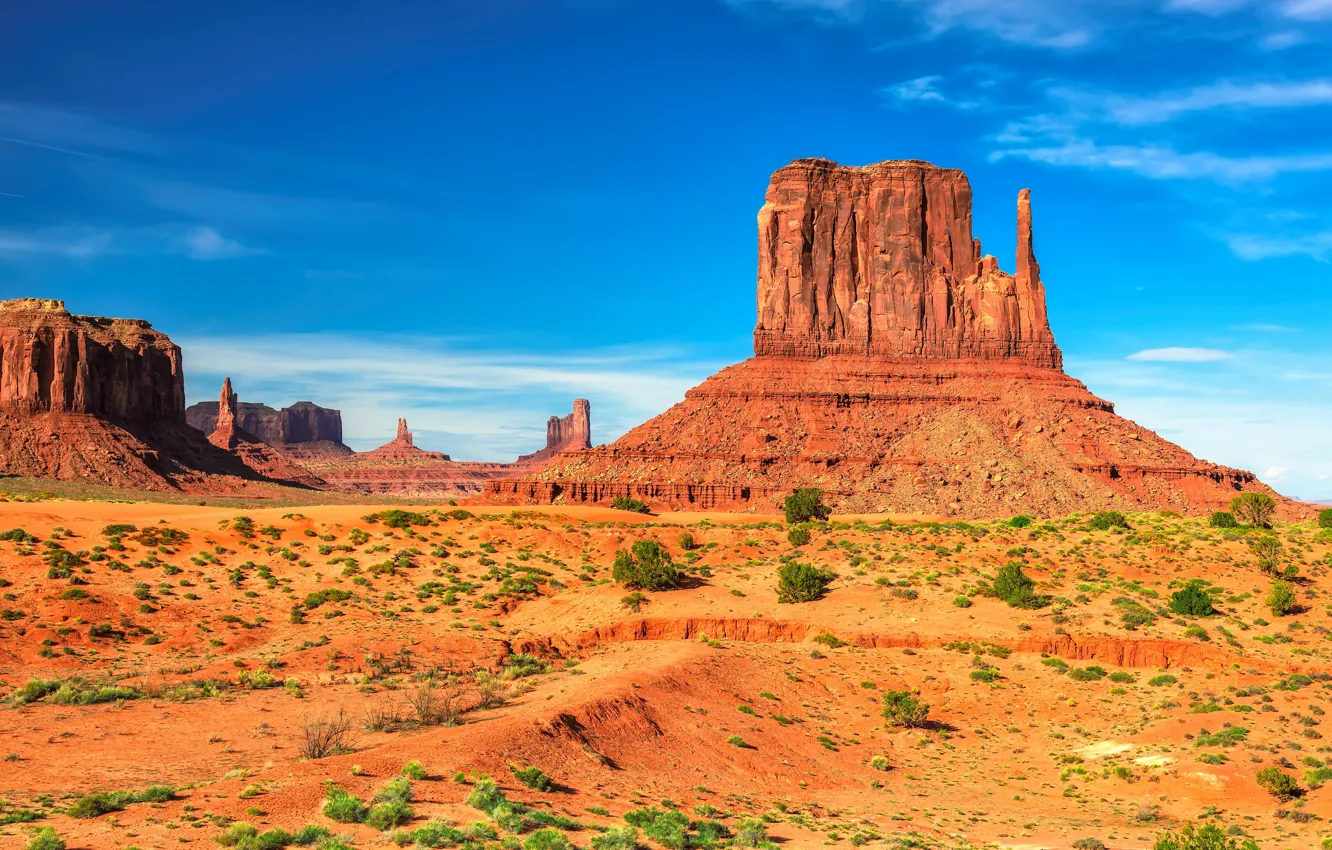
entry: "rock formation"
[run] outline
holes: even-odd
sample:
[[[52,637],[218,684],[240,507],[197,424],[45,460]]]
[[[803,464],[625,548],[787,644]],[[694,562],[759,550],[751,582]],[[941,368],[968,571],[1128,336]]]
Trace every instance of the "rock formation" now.
[[[537,452],[519,457],[517,463],[531,465],[545,463],[561,452],[583,450],[591,447],[590,402],[586,399],[579,398],[574,400],[573,412],[565,417],[551,416],[547,423],[547,438],[545,448]]]
[[[1240,489],[1267,490],[1251,473],[1206,463],[1125,418],[1066,373],[1046,315],[1044,287],[1033,247],[1030,191],[1018,194],[1017,274],[1004,273],[971,234],[971,190],[964,174],[917,161],[888,162],[855,169],[809,158],[776,171],[760,214],[755,357],[722,371],[687,393],[685,400],[608,446],[564,453],[536,475],[487,483],[485,498],[501,502],[606,502],[617,496],[635,497],[657,506],[703,509],[773,509],[797,487],[820,487],[839,511],[876,511],[997,516],[1021,513],[1057,514],[1101,508],[1205,510],[1224,505]]]
[[[256,438],[299,459],[346,454],[352,452],[342,441],[341,411],[322,407],[308,401],[301,401],[279,411],[263,403],[239,402],[236,417],[237,425]],[[186,421],[193,427],[206,434],[211,434],[218,424],[219,402],[206,401],[191,405],[185,410]]]
[[[964,173],[916,161],[886,162],[861,168],[844,167],[823,159],[798,160],[774,174],[759,216],[758,320],[754,335],[756,356],[816,357],[837,354],[919,358],[1015,358],[1043,368],[1060,368],[1062,360],[1045,315],[1044,292],[1032,251],[1029,194],[1020,199],[1018,275],[1001,272],[992,257],[984,257],[971,231],[971,189]]]
[[[211,443],[221,448],[232,449],[237,445],[239,438],[237,433],[238,399],[232,388],[231,380],[228,376],[224,381],[221,391],[219,403],[219,411],[214,428],[208,438]]]
[[[415,447],[412,434],[408,429],[406,418],[398,418],[396,437],[389,442],[375,449],[361,454],[361,459],[374,459],[408,461],[429,459],[447,461],[451,459],[448,455],[438,452],[431,452]]]
[[[79,481],[121,488],[199,492],[231,492],[254,483],[273,483],[276,478],[254,472],[233,453],[217,448],[185,423],[181,350],[146,321],[71,315],[61,301],[25,298],[0,302],[0,474]]]

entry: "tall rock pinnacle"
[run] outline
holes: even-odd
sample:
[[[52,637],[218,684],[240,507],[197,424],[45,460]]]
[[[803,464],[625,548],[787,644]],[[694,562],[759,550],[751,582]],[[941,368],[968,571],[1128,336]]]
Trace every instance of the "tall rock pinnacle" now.
[[[226,377],[223,383],[219,399],[219,409],[217,423],[212,433],[209,437],[209,441],[220,448],[232,449],[236,447],[238,440],[237,433],[238,399],[237,395],[233,390],[230,378]]]
[[[410,446],[414,445],[412,433],[408,429],[406,418],[399,418],[397,426],[396,442]]]

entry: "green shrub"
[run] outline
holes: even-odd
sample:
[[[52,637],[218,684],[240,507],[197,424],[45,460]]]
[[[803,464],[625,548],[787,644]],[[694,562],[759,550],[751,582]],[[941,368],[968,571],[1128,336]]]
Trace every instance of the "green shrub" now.
[[[1332,529],[1332,507],[1321,511],[1318,517],[1318,527],[1325,529]]]
[[[1075,841],[1072,846],[1076,850],[1107,850],[1106,845],[1098,839],[1093,837],[1085,837]]]
[[[952,601],[952,604],[957,607],[965,609],[971,607],[973,603],[971,599],[964,595],[956,595]]]
[[[836,578],[836,574],[828,570],[820,569],[809,564],[796,561],[790,561],[780,566],[776,590],[779,603],[802,603],[817,600],[824,594],[827,586]]]
[[[624,827],[610,827],[602,834],[593,837],[590,842],[592,850],[634,850],[638,847],[639,835],[638,830],[631,826]]]
[[[329,831],[324,827],[312,825],[307,825],[296,832],[292,838],[292,843],[299,846],[310,846],[318,844],[326,840],[330,837]]]
[[[1157,687],[1171,685],[1177,683],[1177,678],[1170,674],[1161,674],[1150,678],[1147,682],[1148,685]]]
[[[14,528],[0,533],[0,541],[9,541],[17,543],[33,543],[37,542],[37,538],[21,528]]]
[[[1070,678],[1076,681],[1095,681],[1105,677],[1108,673],[1102,668],[1095,665],[1090,665],[1084,668],[1073,668],[1069,670],[1068,674]]]
[[[696,543],[695,539],[691,533],[687,531],[682,531],[679,535],[677,539],[678,544],[683,551],[691,551],[697,548],[698,544]]]
[[[399,509],[390,509],[362,517],[365,521],[372,524],[378,522],[388,527],[398,529],[407,530],[414,526],[425,526],[430,525],[431,521],[430,517],[424,514],[411,512]]]
[[[413,809],[405,802],[398,799],[374,805],[365,816],[364,821],[366,825],[383,832],[396,827],[412,818],[414,814]]]
[[[1094,515],[1090,523],[1091,530],[1108,530],[1114,528],[1124,529],[1126,530],[1130,528],[1129,524],[1126,518],[1122,513],[1114,511],[1100,511]]]
[[[368,805],[359,798],[343,789],[336,786],[330,786],[326,792],[325,803],[322,810],[325,816],[339,823],[359,823],[364,821],[368,813]]]
[[[828,519],[832,511],[822,503],[823,491],[817,488],[801,488],[785,499],[784,504],[785,519],[787,524],[795,524],[808,522],[813,520],[822,521]]]
[[[24,846],[24,850],[66,850],[66,844],[52,827],[43,826],[34,831],[28,841]]]
[[[413,760],[406,764],[401,771],[402,775],[410,780],[419,781],[426,779],[428,774],[419,761]]]
[[[1174,613],[1188,616],[1203,617],[1211,616],[1214,612],[1212,597],[1207,588],[1207,583],[1199,578],[1187,582],[1185,586],[1172,594],[1169,604],[1169,610]]]
[[[735,835],[732,841],[732,846],[756,848],[764,846],[768,839],[766,825],[761,819],[753,818],[745,818],[738,823]]]
[[[663,810],[654,808],[632,810],[624,815],[624,819],[632,826],[643,830],[646,837],[671,850],[686,850],[690,843],[688,834],[691,824],[684,814],[676,810]]]
[[[552,785],[552,779],[539,768],[531,766],[521,769],[511,764],[510,769],[516,779],[529,788],[540,791],[548,791]]]
[[[997,681],[1000,677],[999,671],[991,667],[987,667],[975,670],[971,670],[969,678],[974,681],[978,681],[986,683],[991,683]]]
[[[555,829],[543,828],[532,833],[523,843],[523,850],[573,850],[573,846],[563,834]]]
[[[797,526],[790,529],[787,535],[789,544],[795,547],[799,547],[809,544],[812,538],[810,530],[804,526]]]
[[[1210,526],[1217,528],[1235,528],[1238,524],[1233,513],[1226,511],[1218,511],[1211,514],[1209,521]]]
[[[1293,586],[1290,582],[1282,581],[1275,581],[1266,599],[1266,604],[1275,616],[1284,616],[1296,608],[1296,599]]]
[[[908,691],[887,691],[883,696],[882,714],[891,726],[906,728],[922,728],[928,723],[929,706],[921,702]]]
[[[629,550],[621,550],[617,552],[612,572],[613,579],[627,587],[656,591],[679,588],[684,578],[673,562],[669,553],[654,540],[640,540],[634,542]]]
[[[637,499],[622,496],[613,498],[611,505],[613,509],[644,514],[649,514],[650,510],[647,504]]]
[[[991,587],[995,596],[1006,602],[1012,607],[1028,609],[1041,607],[1049,601],[1045,598],[1034,593],[1035,582],[1023,573],[1021,562],[1013,561],[1000,568]]]
[[[1010,527],[1017,528],[1025,528],[1030,526],[1033,522],[1032,517],[1025,515],[1018,515],[1011,518],[1007,523]]]
[[[1275,512],[1276,502],[1269,494],[1252,492],[1246,492],[1238,495],[1233,498],[1230,505],[1231,512],[1239,523],[1254,527],[1269,528]]]
[[[1238,840],[1227,837],[1225,832],[1218,826],[1210,823],[1199,826],[1189,823],[1183,826],[1178,833],[1162,833],[1157,838],[1152,850],[1256,850],[1256,846],[1250,841],[1245,841],[1242,845]]]
[[[1284,801],[1290,800],[1300,795],[1301,790],[1295,778],[1274,765],[1257,771],[1256,778],[1258,785],[1278,799]]]

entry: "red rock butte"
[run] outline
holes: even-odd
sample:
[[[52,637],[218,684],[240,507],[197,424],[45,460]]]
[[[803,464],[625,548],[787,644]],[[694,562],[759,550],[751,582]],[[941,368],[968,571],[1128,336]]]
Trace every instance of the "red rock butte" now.
[[[964,173],[918,161],[891,161],[859,168],[804,158],[774,173],[759,218],[755,357],[721,371],[687,393],[683,401],[607,446],[565,453],[536,475],[486,484],[486,499],[512,503],[605,502],[622,495],[658,506],[701,509],[771,509],[799,487],[820,487],[838,511],[889,511],[1001,516],[1021,512],[1053,514],[1101,508],[1202,510],[1220,507],[1242,489],[1270,491],[1250,473],[1208,463],[1115,413],[1112,405],[1066,374],[1046,314],[1045,291],[1034,250],[1030,192],[1018,193],[1016,274],[1004,273],[971,232],[971,188]]]
[[[61,301],[25,298],[0,302],[0,474],[82,481],[123,488],[199,492],[233,491],[251,481],[294,484],[252,468],[225,446],[215,446],[186,424],[184,378],[180,348],[146,321],[72,315]]]

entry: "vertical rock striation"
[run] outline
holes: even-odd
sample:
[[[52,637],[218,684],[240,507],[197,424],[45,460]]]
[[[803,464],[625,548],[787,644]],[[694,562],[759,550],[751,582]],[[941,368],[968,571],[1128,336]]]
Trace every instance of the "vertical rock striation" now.
[[[127,423],[184,422],[183,372],[180,348],[145,321],[71,315],[62,301],[25,298],[0,302],[0,409],[14,414],[67,413],[96,415]]]
[[[546,446],[540,451],[518,457],[518,463],[531,465],[549,460],[561,452],[587,449],[591,447],[590,403],[587,399],[579,398],[574,400],[572,412],[564,417],[551,416],[547,423],[547,437]]]
[[[1062,358],[1045,315],[1044,293],[1031,245],[1030,195],[1025,189],[1019,199],[1019,258],[1017,276],[1001,271],[993,257],[982,256],[980,241],[972,236],[970,184],[963,172],[918,161],[889,161],[859,168],[842,166],[819,158],[795,161],[774,174],[758,217],[759,235],[756,354],[811,358],[844,353],[884,357],[1018,359],[1045,368],[1061,368]]]

